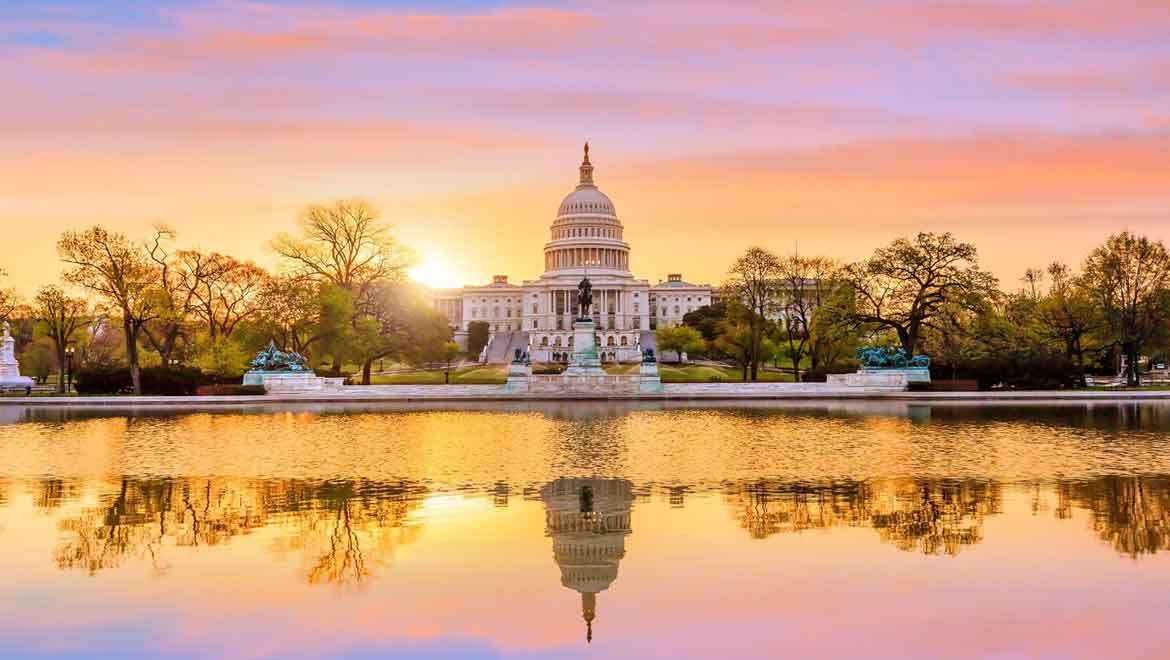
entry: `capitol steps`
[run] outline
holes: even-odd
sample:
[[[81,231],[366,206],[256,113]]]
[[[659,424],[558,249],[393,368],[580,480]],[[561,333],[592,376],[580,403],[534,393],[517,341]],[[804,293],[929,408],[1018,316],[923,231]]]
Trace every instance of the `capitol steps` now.
[[[488,350],[485,362],[492,364],[508,363],[514,358],[516,348],[523,352],[528,350],[529,337],[527,332],[521,331],[512,332],[498,332],[493,335]]]

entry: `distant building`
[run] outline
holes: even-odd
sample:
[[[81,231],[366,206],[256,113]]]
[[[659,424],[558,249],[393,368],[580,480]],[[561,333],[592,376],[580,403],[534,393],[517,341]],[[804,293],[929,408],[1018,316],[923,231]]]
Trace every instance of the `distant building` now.
[[[511,284],[506,275],[495,275],[491,284],[435,291],[433,307],[447,315],[459,343],[465,347],[469,323],[476,321],[487,322],[491,334],[488,361],[505,361],[517,347],[528,351],[533,362],[567,361],[571,348],[575,298],[578,283],[587,274],[593,286],[592,316],[597,328],[597,344],[603,361],[630,362],[640,360],[643,344],[652,344],[651,331],[659,326],[678,325],[686,313],[711,302],[711,286],[686,283],[678,273],[668,275],[667,280],[651,286],[647,280],[635,278],[630,271],[630,246],[624,239],[624,229],[611,199],[596,187],[586,144],[577,187],[562,200],[544,248],[544,273],[537,279]]]

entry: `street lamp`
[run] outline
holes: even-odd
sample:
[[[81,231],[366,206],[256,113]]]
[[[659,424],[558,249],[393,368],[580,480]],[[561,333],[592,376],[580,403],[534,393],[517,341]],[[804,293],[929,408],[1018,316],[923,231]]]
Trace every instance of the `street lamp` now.
[[[70,393],[72,390],[72,365],[75,352],[75,347],[72,345],[67,345],[65,349],[66,366],[66,376],[67,380],[66,393]]]

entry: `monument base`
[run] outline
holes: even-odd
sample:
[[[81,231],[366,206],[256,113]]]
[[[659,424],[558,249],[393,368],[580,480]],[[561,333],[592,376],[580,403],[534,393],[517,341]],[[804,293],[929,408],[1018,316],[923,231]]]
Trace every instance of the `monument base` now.
[[[639,385],[639,391],[643,393],[658,393],[663,392],[663,388],[658,368],[657,362],[644,362],[641,365],[639,375],[640,380]]]
[[[530,388],[530,380],[532,376],[532,369],[531,364],[527,363],[514,361],[510,364],[509,371],[505,385],[505,390],[510,393],[517,392],[527,392]]]
[[[0,377],[0,390],[13,389],[26,389],[35,385],[34,380],[30,377],[17,375],[13,376],[4,375]]]
[[[329,378],[316,376],[312,371],[297,372],[252,370],[245,373],[243,380],[243,386],[263,386],[267,393],[291,394],[309,392],[316,392],[343,387],[346,379],[342,378]]]
[[[567,378],[587,376],[601,376],[605,375],[596,347],[595,324],[591,318],[576,318],[573,323],[573,350],[570,356],[569,365],[563,373],[563,377]]]
[[[923,368],[910,368],[870,369],[863,368],[854,373],[846,374],[832,374],[827,376],[827,384],[832,386],[877,388],[905,390],[910,383],[931,383],[929,369]]]

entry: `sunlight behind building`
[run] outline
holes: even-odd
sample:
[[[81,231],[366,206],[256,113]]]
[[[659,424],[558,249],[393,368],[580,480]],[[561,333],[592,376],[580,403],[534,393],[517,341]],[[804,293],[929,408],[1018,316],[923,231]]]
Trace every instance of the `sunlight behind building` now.
[[[453,288],[462,286],[463,282],[462,274],[443,257],[432,254],[421,254],[420,263],[408,271],[409,276],[413,279],[428,286],[438,288]]]

